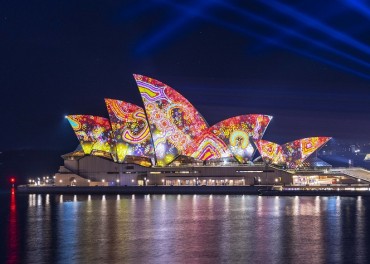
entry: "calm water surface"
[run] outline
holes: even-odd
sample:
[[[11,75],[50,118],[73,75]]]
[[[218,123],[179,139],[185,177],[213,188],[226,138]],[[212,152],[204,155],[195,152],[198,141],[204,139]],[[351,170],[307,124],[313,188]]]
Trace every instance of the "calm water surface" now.
[[[0,263],[370,263],[370,198],[323,197],[266,197],[234,195],[137,195],[130,196],[108,195],[19,195],[4,193],[0,195],[0,224],[1,246]]]

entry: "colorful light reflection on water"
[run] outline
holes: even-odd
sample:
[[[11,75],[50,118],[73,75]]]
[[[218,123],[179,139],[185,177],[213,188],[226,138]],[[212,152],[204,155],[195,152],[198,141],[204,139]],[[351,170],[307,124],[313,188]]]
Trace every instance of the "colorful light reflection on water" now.
[[[1,224],[0,230],[2,234],[6,233],[5,250],[0,263],[168,263],[253,262],[262,263],[314,263],[341,262],[366,263],[370,256],[367,246],[370,241],[370,228],[367,224],[370,219],[370,199],[363,197],[346,198],[342,197],[265,197],[240,195],[59,195],[17,195],[13,192],[0,196],[3,204],[8,204],[8,208],[2,207],[1,212],[7,215],[7,221]]]

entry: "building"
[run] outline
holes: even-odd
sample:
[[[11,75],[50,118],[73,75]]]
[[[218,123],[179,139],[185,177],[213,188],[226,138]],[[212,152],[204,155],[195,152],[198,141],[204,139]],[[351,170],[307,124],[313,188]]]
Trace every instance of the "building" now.
[[[355,177],[339,172],[331,173],[331,166],[312,155],[329,141],[331,137],[311,137],[297,140],[281,145],[262,139],[273,116],[261,114],[251,114],[232,117],[210,127],[206,121],[190,102],[174,89],[159,81],[149,77],[134,74],[145,108],[127,102],[111,99],[105,99],[109,118],[86,115],[70,115],[66,117],[73,129],[80,143],[80,147],[73,152],[63,155],[64,164],[55,176],[55,184],[60,186],[73,185],[85,186],[134,185],[245,185],[268,184],[329,184],[341,182],[356,183]],[[260,157],[255,159],[258,150]]]

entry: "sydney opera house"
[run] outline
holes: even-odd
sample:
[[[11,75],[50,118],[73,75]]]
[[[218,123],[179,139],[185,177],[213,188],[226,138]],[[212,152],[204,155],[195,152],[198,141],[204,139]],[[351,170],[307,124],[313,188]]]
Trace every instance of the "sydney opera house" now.
[[[249,114],[232,117],[210,126],[203,117],[189,101],[171,87],[155,79],[136,74],[134,76],[143,101],[144,108],[121,100],[105,99],[108,118],[89,115],[70,115],[66,116],[79,142],[78,148],[73,152],[63,155],[64,164],[55,176],[55,184],[60,186],[75,185],[79,186],[142,185],[246,185],[269,184],[329,184],[341,182],[354,182],[356,178],[345,172],[333,170],[331,165],[317,158],[315,152],[329,141],[331,137],[308,137],[280,145],[266,140],[264,135],[273,116],[261,114]]]

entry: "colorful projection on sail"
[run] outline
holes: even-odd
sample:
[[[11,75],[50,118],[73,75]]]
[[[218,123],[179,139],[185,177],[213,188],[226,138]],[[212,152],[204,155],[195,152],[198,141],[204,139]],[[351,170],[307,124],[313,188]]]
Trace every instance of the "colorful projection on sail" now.
[[[114,144],[111,137],[111,127],[108,119],[101,117],[89,115],[69,115],[65,118],[67,118],[75,133],[80,143],[85,154],[90,154],[94,155],[94,151],[98,155],[102,155],[98,152],[104,152],[109,153],[114,155]]]
[[[222,140],[210,132],[206,132],[195,140],[193,145],[188,147],[185,153],[186,155],[203,161],[213,159],[217,159],[229,157],[233,157],[227,146]]]
[[[118,162],[122,163],[125,159],[127,155],[152,158],[154,155],[149,128],[144,111],[141,107],[123,101],[111,99],[105,99],[106,104],[112,128],[112,134],[116,148],[116,153]]]
[[[248,161],[252,160],[255,149],[251,141],[261,139],[264,134],[266,129],[270,122],[272,118],[272,116],[256,114],[252,114],[248,115],[243,115],[230,118],[222,121],[212,126],[209,130],[210,131],[224,141],[236,159],[241,163],[245,163]]]
[[[144,76],[135,74],[134,77],[137,83],[145,108],[150,126],[151,134],[153,139],[157,165],[163,166],[171,162],[179,155],[184,153],[193,143],[195,139],[199,137],[207,130],[208,126],[204,119],[189,101],[171,87],[157,80]]]
[[[332,137],[311,137],[293,141],[285,144],[281,146],[275,143],[263,140],[257,140],[256,145],[262,157],[265,162],[274,164],[279,165],[285,165],[287,168],[294,169],[302,166],[303,162],[313,153],[329,141]]]
[[[255,142],[258,150],[260,153],[262,157],[265,162],[280,165],[283,163],[282,156],[282,151],[281,146],[273,142],[268,141],[264,140],[256,140]]]

